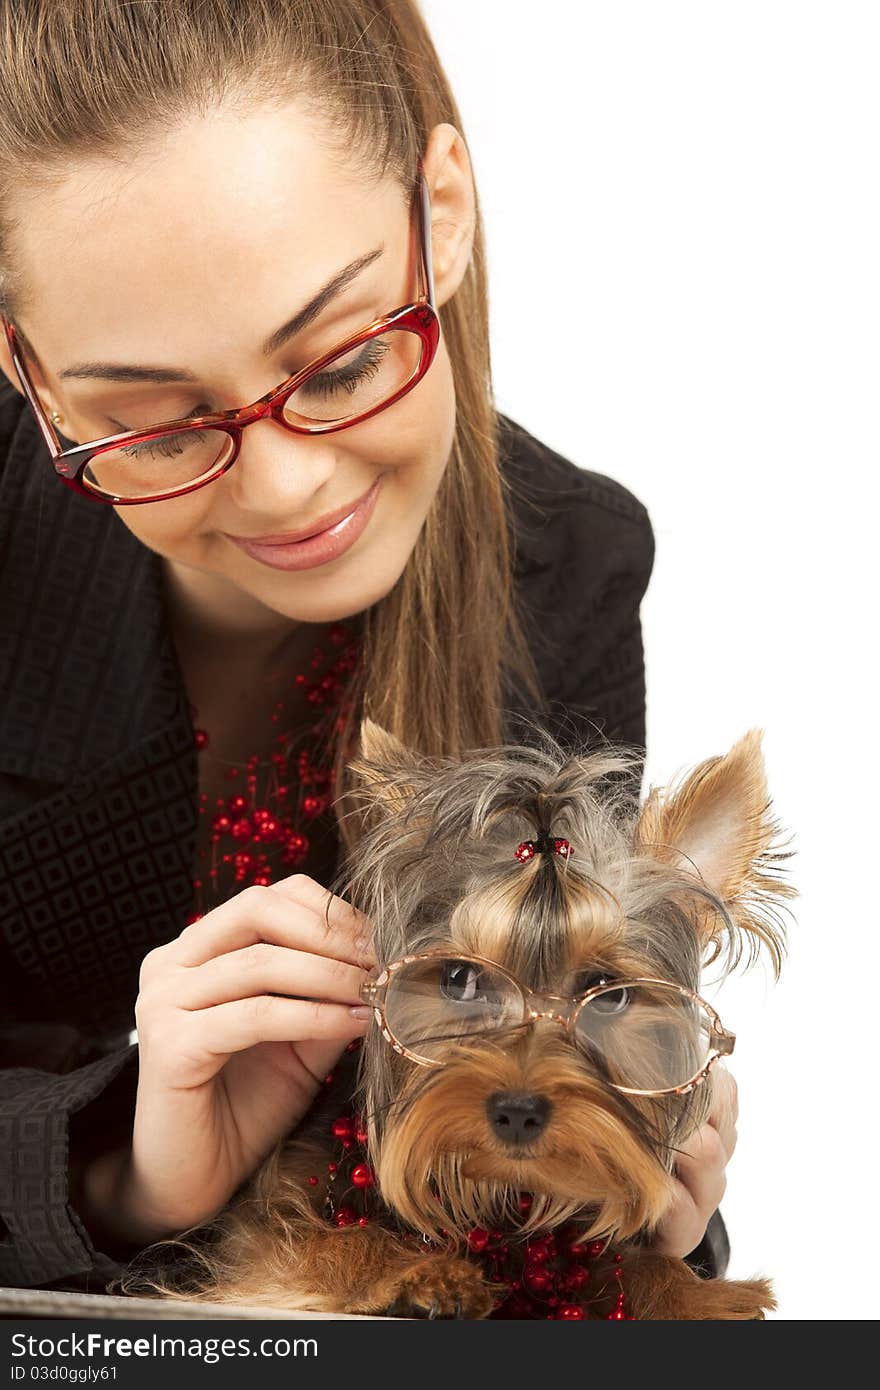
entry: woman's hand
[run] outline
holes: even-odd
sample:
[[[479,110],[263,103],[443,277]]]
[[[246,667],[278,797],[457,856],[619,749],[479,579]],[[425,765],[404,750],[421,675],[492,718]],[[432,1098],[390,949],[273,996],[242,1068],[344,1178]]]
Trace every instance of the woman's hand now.
[[[177,1232],[214,1216],[280,1139],[296,1126],[347,1043],[365,1033],[370,1023],[351,1014],[373,963],[368,918],[305,874],[296,874],[273,885],[249,887],[186,928],[175,940],[149,952],[142,963],[135,1013],[139,1046],[139,1079],[131,1147],[109,1191],[105,1171],[102,1190],[115,1205],[113,1220],[117,1233],[140,1244]]]
[[[682,1258],[692,1252],[703,1238],[710,1218],[719,1205],[726,1189],[726,1166],[735,1148],[737,1137],[738,1099],[736,1081],[720,1062],[712,1070],[713,1101],[707,1121],[682,1145],[677,1157],[674,1177],[676,1192],[675,1199],[657,1227],[651,1246],[662,1253]]]

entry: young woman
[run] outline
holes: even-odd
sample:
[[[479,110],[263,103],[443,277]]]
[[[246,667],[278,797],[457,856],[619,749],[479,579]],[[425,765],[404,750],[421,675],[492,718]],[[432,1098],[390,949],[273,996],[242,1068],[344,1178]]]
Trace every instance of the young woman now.
[[[125,4],[118,0],[0,0],[0,364],[8,381],[0,390],[0,1133],[0,1283],[99,1289],[145,1243],[214,1215],[281,1136],[296,1126],[341,1050],[369,1026],[353,1009],[372,962],[368,923],[336,896],[325,923],[326,885],[357,837],[345,809],[345,769],[363,712],[429,755],[515,737],[519,710],[576,739],[597,733],[644,747],[644,674],[638,608],[652,569],[653,537],[645,508],[622,485],[556,455],[493,407],[481,219],[459,113],[414,0],[268,0]],[[723,1272],[728,1247],[717,1207],[735,1137],[735,1088],[725,1075],[716,1114],[679,1159],[680,1198],[655,1240],[708,1272]]]

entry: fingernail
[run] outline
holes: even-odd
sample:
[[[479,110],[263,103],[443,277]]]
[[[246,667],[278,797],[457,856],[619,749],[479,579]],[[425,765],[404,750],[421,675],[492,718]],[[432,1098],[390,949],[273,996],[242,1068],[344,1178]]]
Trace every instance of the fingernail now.
[[[367,1006],[354,1006],[350,1008],[350,1014],[355,1018],[361,1020],[367,1020],[371,1017],[372,1009]]]

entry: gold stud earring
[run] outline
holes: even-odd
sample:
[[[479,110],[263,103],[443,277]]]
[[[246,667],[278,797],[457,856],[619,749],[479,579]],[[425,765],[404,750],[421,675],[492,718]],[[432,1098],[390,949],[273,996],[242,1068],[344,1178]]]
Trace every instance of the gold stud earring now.
[[[54,424],[60,424],[63,420],[63,416],[56,411],[52,411],[50,418]]]

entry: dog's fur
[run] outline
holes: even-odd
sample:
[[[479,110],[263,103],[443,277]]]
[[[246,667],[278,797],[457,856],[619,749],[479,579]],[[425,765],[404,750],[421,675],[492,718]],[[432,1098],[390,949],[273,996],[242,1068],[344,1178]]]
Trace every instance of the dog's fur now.
[[[607,1086],[549,1019],[506,1039],[452,1046],[444,1068],[420,1067],[394,1052],[373,1026],[359,1054],[347,1053],[302,1125],[276,1149],[211,1224],[149,1248],[170,1247],[176,1261],[167,1272],[136,1259],[118,1286],[122,1292],[321,1311],[488,1317],[494,1292],[467,1253],[466,1232],[475,1226],[541,1232],[575,1221],[589,1238],[604,1237],[625,1253],[628,1309],[637,1318],[759,1318],[776,1304],[767,1280],[701,1279],[685,1262],[652,1251],[650,1236],[670,1204],[676,1148],[707,1118],[712,1076],[686,1096],[627,1097]],[[640,809],[630,780],[639,750],[612,744],[573,757],[539,728],[532,743],[471,751],[462,760],[430,759],[411,752],[371,720],[363,720],[356,771],[364,833],[353,862],[333,887],[370,917],[380,966],[403,955],[440,947],[490,958],[536,989],[570,995],[574,972],[597,969],[616,977],[654,976],[699,990],[702,964],[719,959],[726,971],[766,950],[778,976],[786,943],[780,913],[797,890],[780,879],[782,852],[768,797],[759,730],[749,731],[726,755],[704,760],[674,787],[652,789]],[[369,1156],[380,1194],[399,1224],[337,1227],[321,1216],[326,1185],[308,1183],[334,1156],[328,1121],[353,1094],[367,1123]],[[551,1102],[551,1122],[526,1152],[512,1149],[495,1136],[486,1117],[487,1096],[507,1089],[539,1094]],[[570,858],[540,853],[524,864],[513,857],[517,843],[547,830],[570,841]],[[401,1227],[448,1243],[432,1253],[417,1252]],[[534,1195],[526,1217],[516,1203],[522,1190]]]

